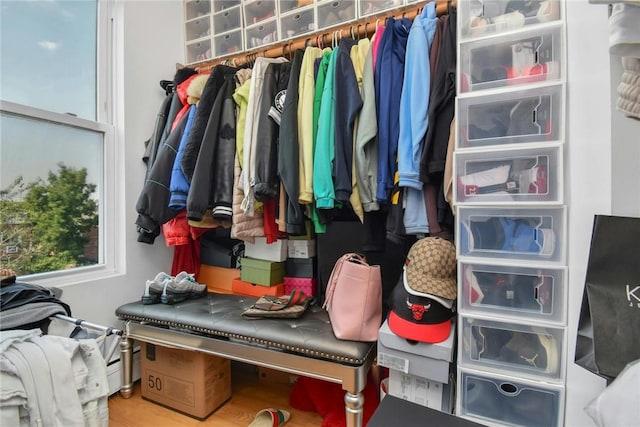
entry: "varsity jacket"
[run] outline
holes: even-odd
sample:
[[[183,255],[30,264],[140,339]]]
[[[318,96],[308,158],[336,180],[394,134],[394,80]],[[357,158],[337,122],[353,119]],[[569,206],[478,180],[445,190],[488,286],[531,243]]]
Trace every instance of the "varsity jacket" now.
[[[229,73],[223,77],[223,82],[212,107],[208,125],[205,130],[193,173],[191,185],[187,200],[187,216],[189,220],[200,221],[208,207],[212,209],[213,218],[219,220],[230,220],[232,215],[233,179],[233,161],[236,149],[236,125],[235,104],[233,98],[233,93],[235,88],[234,75]]]
[[[261,201],[276,198],[279,189],[278,166],[278,144],[282,111],[285,100],[291,67],[291,63],[273,63],[268,65],[264,75],[260,113],[258,117],[257,130],[259,137],[255,142],[256,153],[254,195],[256,200]]]

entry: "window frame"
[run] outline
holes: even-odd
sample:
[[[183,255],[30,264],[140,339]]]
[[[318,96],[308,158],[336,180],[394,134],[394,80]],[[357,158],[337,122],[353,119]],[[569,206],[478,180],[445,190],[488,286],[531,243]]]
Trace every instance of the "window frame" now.
[[[101,194],[99,196],[99,263],[95,265],[28,275],[20,277],[47,286],[63,286],[104,278],[123,273],[124,232],[122,226],[122,208],[125,198],[123,165],[118,165],[118,159],[122,162],[124,158],[122,143],[114,123],[119,111],[116,104],[117,76],[115,65],[116,47],[115,5],[113,0],[97,0],[96,35],[96,121],[91,120],[16,103],[0,99],[0,110],[4,114],[81,129],[102,134]]]

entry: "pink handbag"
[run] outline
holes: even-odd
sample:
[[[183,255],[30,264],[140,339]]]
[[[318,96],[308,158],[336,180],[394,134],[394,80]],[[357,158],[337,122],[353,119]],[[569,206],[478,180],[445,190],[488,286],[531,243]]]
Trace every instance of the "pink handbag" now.
[[[334,334],[337,339],[370,342],[377,341],[378,333],[382,318],[382,283],[380,266],[376,265],[372,266],[368,264],[364,256],[353,253],[347,253],[336,261],[328,283],[325,300],[323,306],[328,312]]]

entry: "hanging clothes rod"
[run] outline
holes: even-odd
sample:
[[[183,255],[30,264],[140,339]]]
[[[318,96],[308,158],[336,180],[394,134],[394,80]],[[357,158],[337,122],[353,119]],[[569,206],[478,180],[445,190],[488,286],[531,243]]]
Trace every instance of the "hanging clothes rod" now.
[[[98,331],[104,332],[106,336],[115,335],[121,336],[125,333],[123,331],[112,327],[107,327],[71,317],[60,314],[57,314],[52,317],[71,323],[72,323],[78,326],[84,327]]]
[[[237,67],[254,62],[256,58],[261,57],[273,58],[278,57],[291,57],[293,52],[298,49],[303,49],[308,46],[321,47],[331,47],[333,41],[346,37],[360,38],[365,37],[372,37],[378,25],[383,25],[388,17],[414,19],[430,1],[421,1],[408,6],[374,15],[339,26],[333,27],[263,48],[249,50],[211,60],[194,67],[200,72],[205,72],[222,63]],[[447,14],[449,6],[456,7],[457,1],[437,0],[436,11],[438,16]]]

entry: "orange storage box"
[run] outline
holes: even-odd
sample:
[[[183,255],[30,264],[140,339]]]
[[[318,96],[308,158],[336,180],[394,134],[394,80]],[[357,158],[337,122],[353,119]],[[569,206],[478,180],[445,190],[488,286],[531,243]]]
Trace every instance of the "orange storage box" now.
[[[239,278],[235,278],[232,283],[232,289],[234,294],[247,296],[260,297],[264,295],[279,296],[284,295],[284,284],[282,283],[270,286],[257,285],[247,282],[243,281]]]
[[[239,270],[235,268],[228,268],[201,264],[199,272],[197,277],[197,281],[202,284],[206,284],[208,292],[213,292],[227,294],[233,294],[232,285],[234,279],[239,278],[240,274]]]

